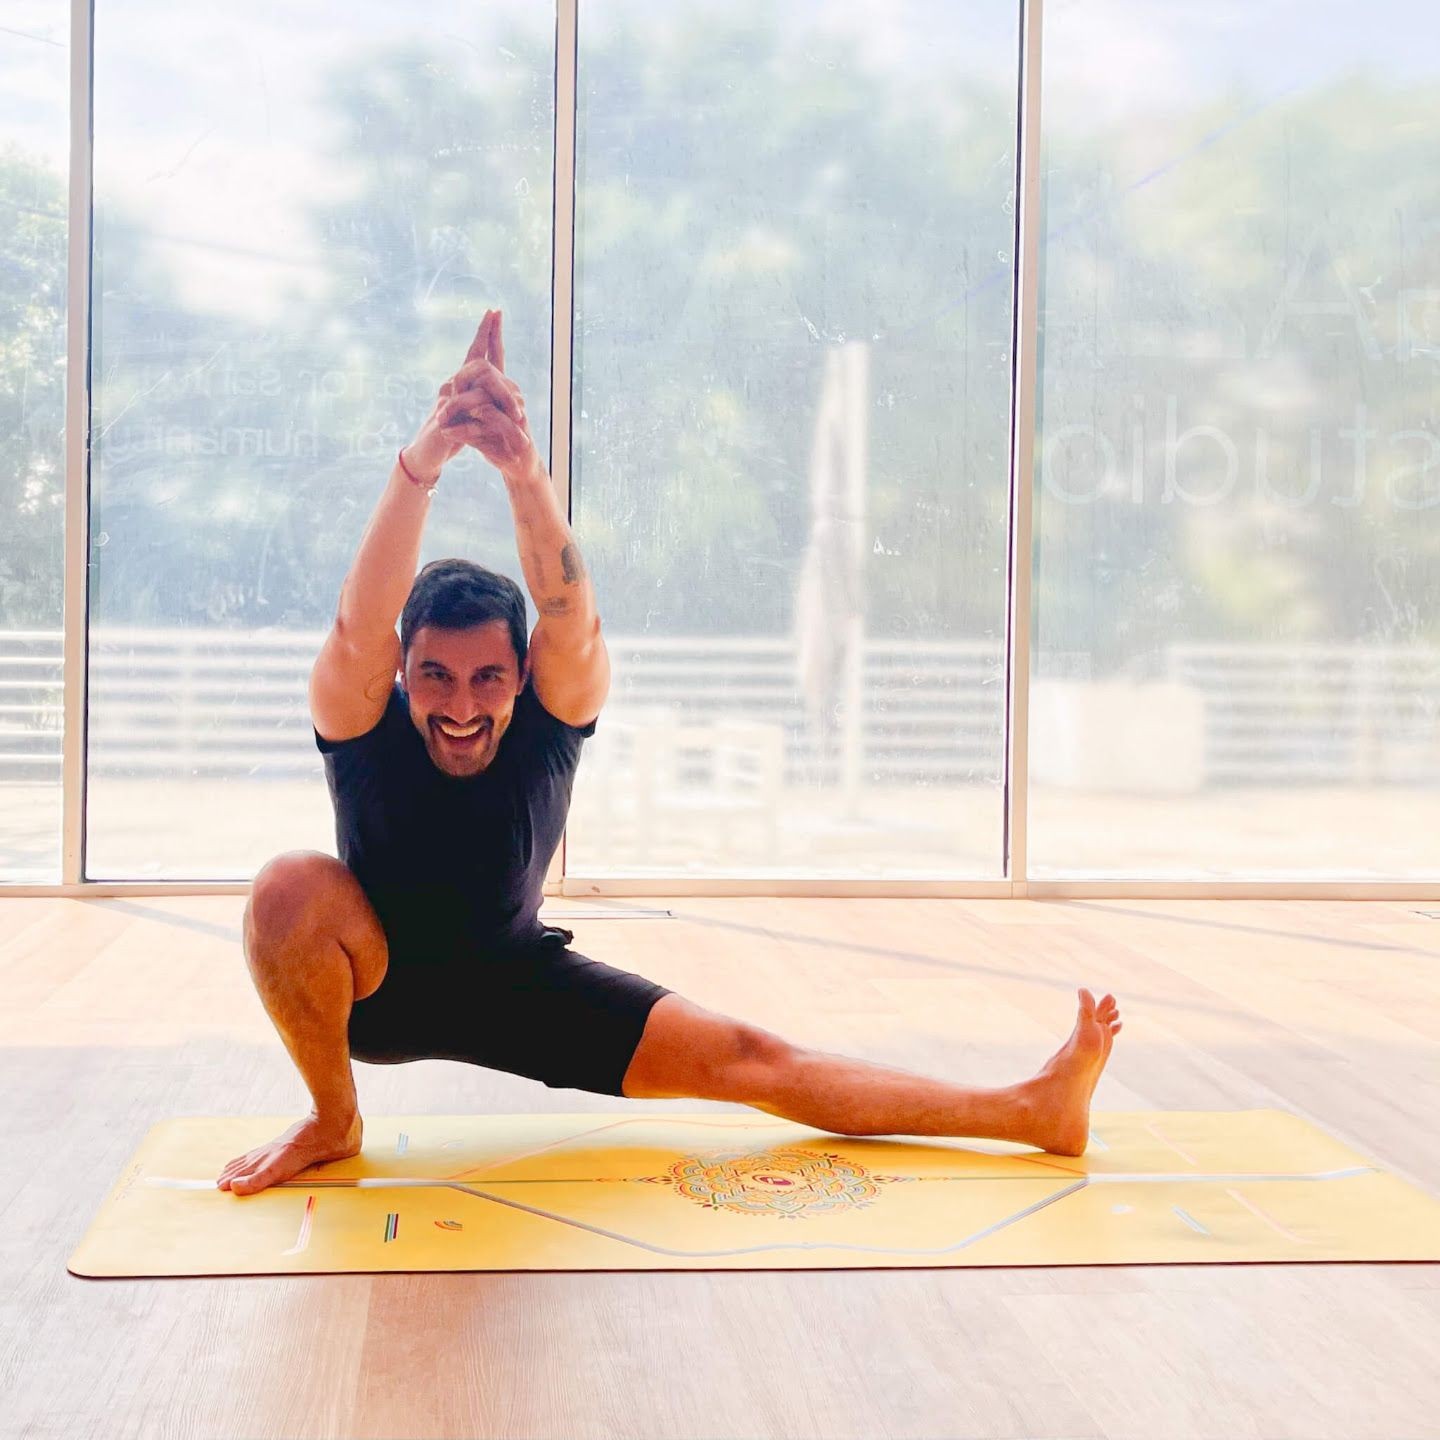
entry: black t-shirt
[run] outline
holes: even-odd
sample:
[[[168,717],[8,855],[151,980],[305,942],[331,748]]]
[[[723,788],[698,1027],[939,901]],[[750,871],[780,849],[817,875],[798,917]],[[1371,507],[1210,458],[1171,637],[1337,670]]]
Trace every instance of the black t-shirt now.
[[[434,764],[410,716],[404,689],[396,682],[380,722],[364,736],[332,742],[316,734],[335,812],[338,856],[358,878],[385,929],[393,963],[443,963],[534,943],[550,934],[538,919],[544,876],[564,826],[583,740],[594,734],[596,721],[578,729],[546,712],[528,682],[516,699],[511,719],[488,769],[470,778],[449,777]]]

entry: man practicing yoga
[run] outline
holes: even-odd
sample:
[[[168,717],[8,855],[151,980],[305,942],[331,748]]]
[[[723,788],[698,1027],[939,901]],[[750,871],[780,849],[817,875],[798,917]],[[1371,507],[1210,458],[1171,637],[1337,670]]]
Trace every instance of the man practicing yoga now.
[[[521,392],[505,374],[500,312],[487,312],[461,368],[444,386],[414,442],[403,448],[361,542],[310,679],[310,708],[336,815],[339,860],[312,851],[281,854],[257,874],[244,916],[244,951],[257,991],[312,1096],[313,1110],[278,1138],[228,1162],[216,1184],[244,1196],[361,1149],[362,1125],[351,1064],[446,1058],[512,1072],[558,1087],[632,1098],[698,1098],[742,1103],[834,1134],[990,1137],[1075,1156],[1087,1148],[1090,1099],[1121,1025],[1115,998],[1079,990],[1079,1013],[1071,1036],[1031,1080],[997,1089],[974,1089],[799,1046],[755,1025],[701,1008],[663,986],[573,952],[571,932],[538,921],[544,876],[564,827],[583,739],[593,734],[611,677],[592,584],[529,431]],[[430,495],[444,465],[469,444],[502,472],[513,511],[523,572],[540,618],[527,642],[524,597],[512,580],[462,560],[439,560],[415,574]]]

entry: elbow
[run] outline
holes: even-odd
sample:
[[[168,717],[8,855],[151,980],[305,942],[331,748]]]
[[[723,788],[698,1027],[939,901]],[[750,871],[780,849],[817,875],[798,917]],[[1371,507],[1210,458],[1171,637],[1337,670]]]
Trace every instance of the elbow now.
[[[601,627],[599,615],[592,602],[581,601],[569,596],[558,596],[544,599],[539,606],[540,616],[539,625],[553,639],[567,649],[587,648],[599,639]]]

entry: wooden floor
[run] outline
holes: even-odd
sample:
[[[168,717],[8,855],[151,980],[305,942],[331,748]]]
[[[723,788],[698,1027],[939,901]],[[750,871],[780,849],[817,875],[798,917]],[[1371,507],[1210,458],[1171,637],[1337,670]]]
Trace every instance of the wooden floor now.
[[[148,1437],[545,1437],[1137,1437],[1440,1437],[1440,1265],[1360,1265],[663,1273],[530,1273],[84,1281],[64,1265],[125,1161],[154,1122],[176,1114],[302,1114],[309,1102],[250,985],[239,948],[239,898],[0,901],[0,1137],[0,1436],[22,1440]],[[1029,1074],[1070,1028],[1077,983],[1116,991],[1126,1019],[1096,1109],[1286,1107],[1440,1195],[1440,925],[1418,903],[716,899],[656,901],[676,919],[575,919],[576,948],[797,1041],[959,1081],[996,1084]],[[560,1090],[473,1066],[355,1066],[363,1111],[378,1113],[740,1109],[696,1101],[638,1102]],[[544,915],[559,921],[576,902],[552,902]]]

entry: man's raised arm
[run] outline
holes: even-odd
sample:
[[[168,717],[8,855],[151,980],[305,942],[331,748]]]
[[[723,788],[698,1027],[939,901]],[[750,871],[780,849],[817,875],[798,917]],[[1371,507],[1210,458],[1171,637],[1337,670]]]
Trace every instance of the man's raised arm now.
[[[429,486],[438,478],[439,468],[433,461],[427,468],[420,460],[414,445],[396,461],[341,589],[334,632],[357,648],[373,650],[392,635],[416,573],[423,529],[430,502]],[[407,469],[426,483],[418,484],[408,478]]]
[[[538,628],[555,649],[573,651],[585,648],[598,636],[600,623],[594,590],[573,534],[561,509],[551,479],[536,455],[531,466],[502,472],[510,499],[523,572],[540,616]]]
[[[395,628],[414,580],[431,493],[444,465],[465,446],[455,431],[446,432],[443,422],[455,390],[454,379],[442,386],[435,406],[410,445],[403,448],[369,522],[341,590],[336,618],[312,669],[309,688],[311,715],[317,732],[326,739],[343,740],[369,732],[383,715],[400,662],[400,642]],[[484,355],[499,312],[486,312],[466,360]],[[523,408],[500,387],[493,387],[497,403],[508,403],[516,416],[523,415]]]
[[[540,617],[531,640],[531,676],[537,697],[549,712],[567,723],[581,728],[598,715],[609,689],[610,667],[601,629],[594,589],[574,537],[524,420],[523,401],[518,424],[507,412],[485,402],[497,381],[503,382],[517,398],[519,393],[503,373],[504,355],[498,316],[483,357],[469,360],[455,376],[455,395],[441,419],[450,434],[459,434],[502,472],[514,515],[518,548],[524,576]]]

